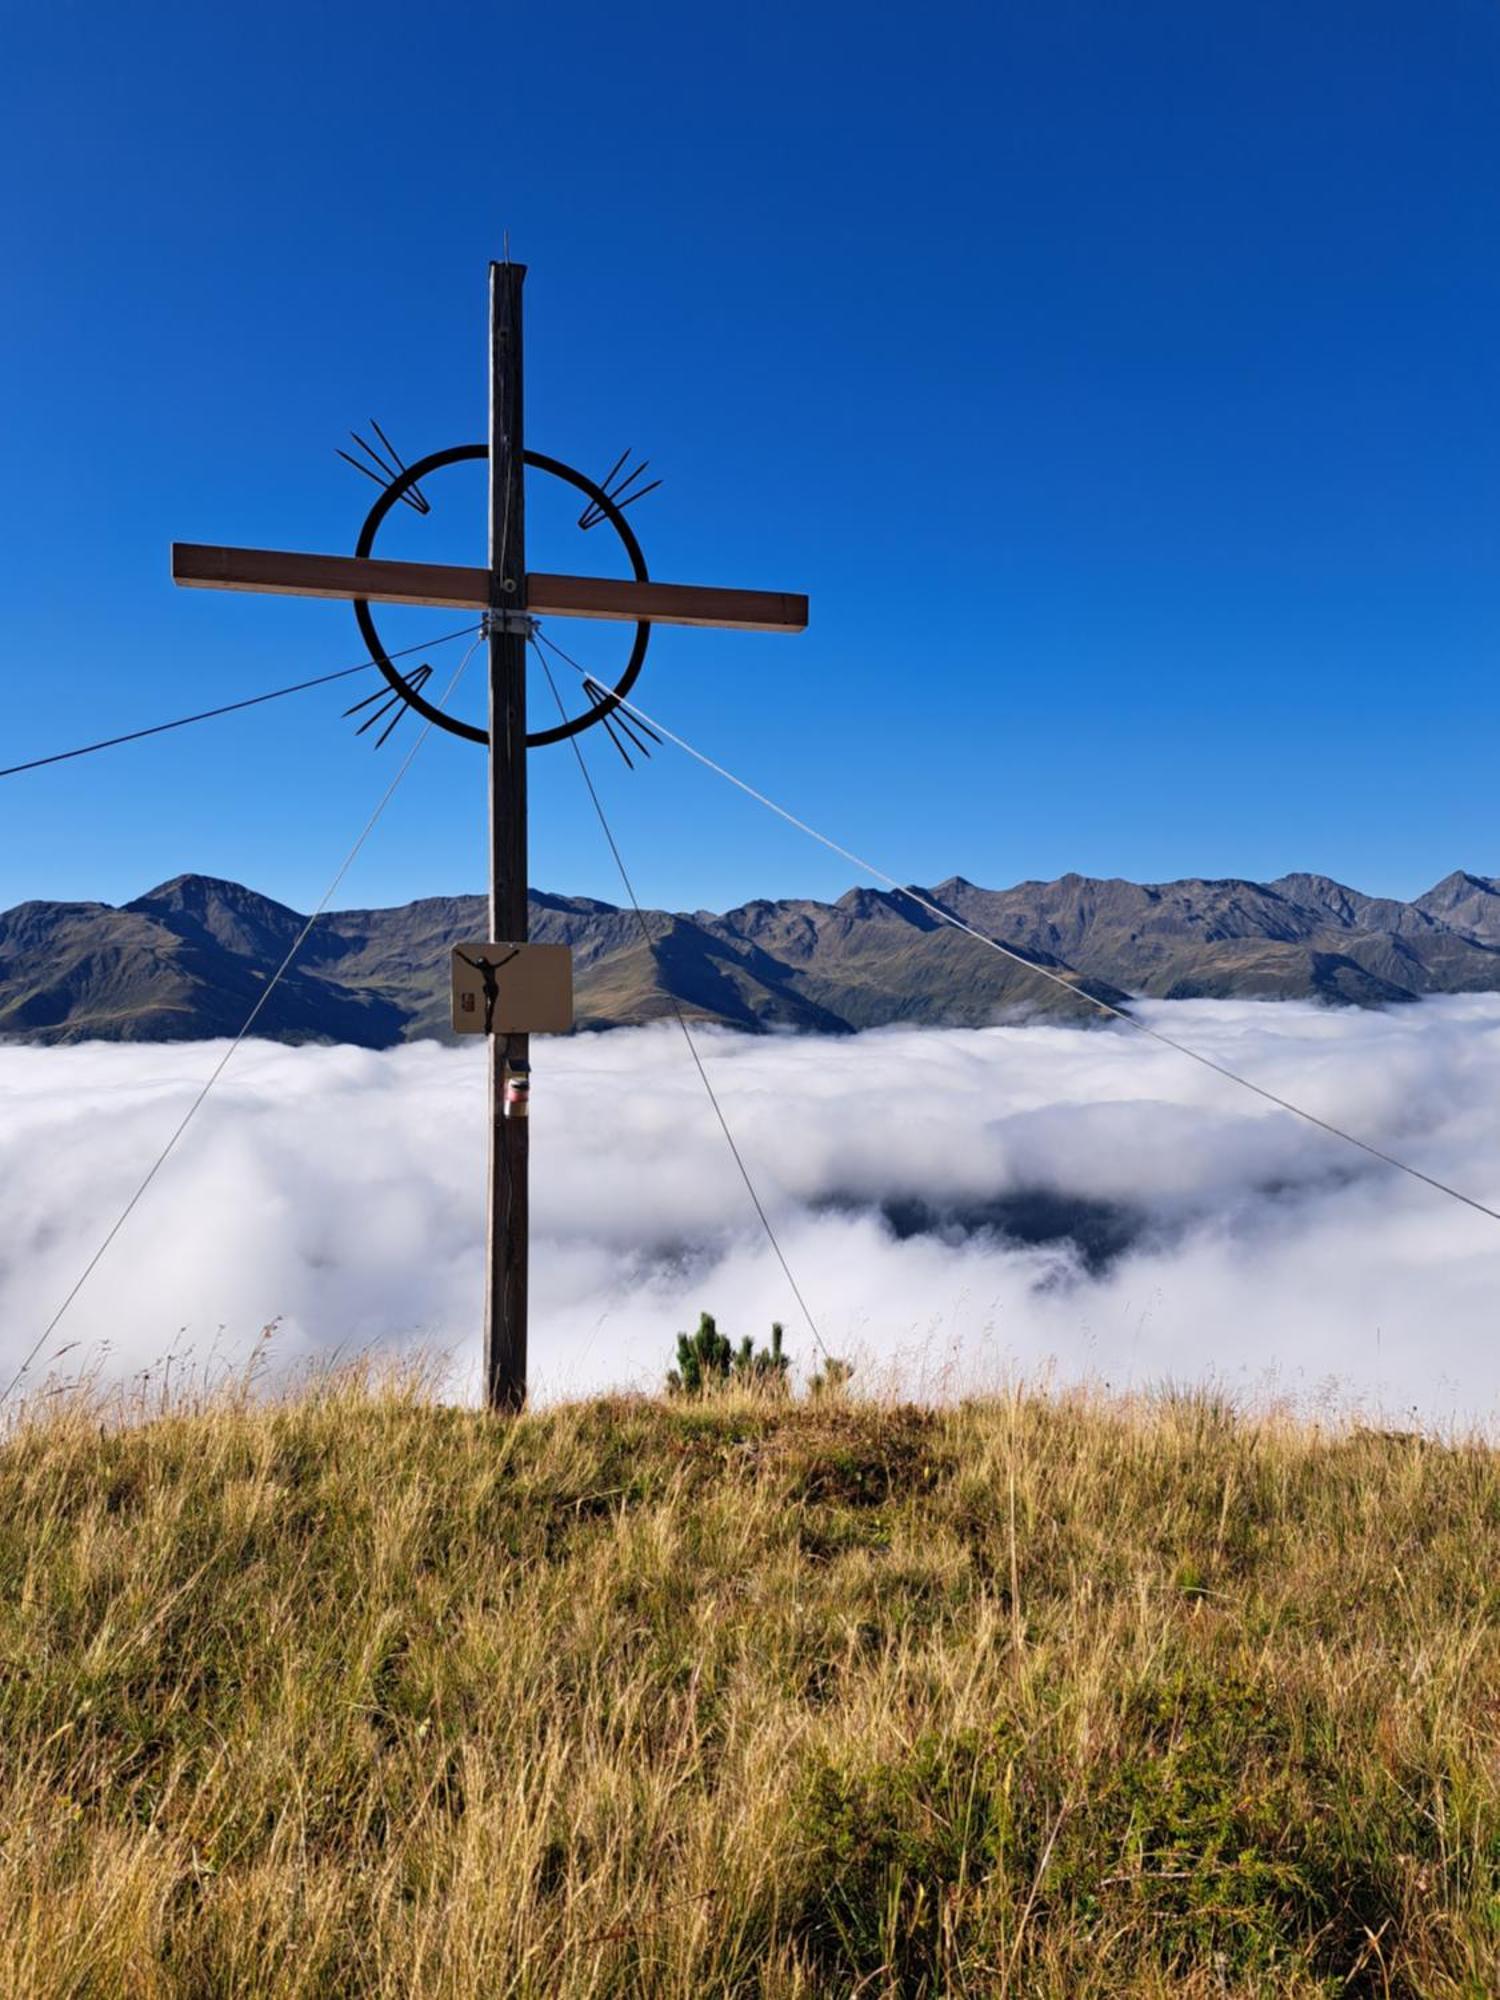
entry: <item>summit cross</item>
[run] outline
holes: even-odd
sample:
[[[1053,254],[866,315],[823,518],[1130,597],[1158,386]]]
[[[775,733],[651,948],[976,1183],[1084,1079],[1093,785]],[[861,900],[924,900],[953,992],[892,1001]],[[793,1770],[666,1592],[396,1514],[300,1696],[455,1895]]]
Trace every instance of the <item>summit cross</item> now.
[[[488,743],[490,779],[490,934],[495,946],[524,945],[528,939],[526,646],[540,616],[629,621],[637,625],[637,649],[625,681],[572,728],[605,718],[633,680],[649,626],[661,624],[791,633],[807,627],[808,599],[798,594],[649,581],[634,538],[625,533],[637,575],[630,579],[533,572],[526,569],[522,340],[523,266],[506,262],[490,265],[490,388],[488,446],[461,447],[412,468],[387,488],[386,503],[433,461],[485,455],[489,465],[489,567],[478,568],[373,558],[367,550],[384,503],[374,511],[355,557],[174,542],[171,554],[172,579],[183,586],[351,600],[367,634],[368,603],[447,607],[482,613],[489,652],[489,727],[485,732],[436,711],[386,663],[381,667],[408,705],[454,732]],[[484,1360],[485,1398],[492,1408],[517,1410],[526,1398],[529,1201],[529,1034],[498,1029],[489,1034],[489,1166]],[[590,494],[619,528],[619,514],[592,482],[552,461],[540,462]],[[546,731],[544,741],[573,732]]]

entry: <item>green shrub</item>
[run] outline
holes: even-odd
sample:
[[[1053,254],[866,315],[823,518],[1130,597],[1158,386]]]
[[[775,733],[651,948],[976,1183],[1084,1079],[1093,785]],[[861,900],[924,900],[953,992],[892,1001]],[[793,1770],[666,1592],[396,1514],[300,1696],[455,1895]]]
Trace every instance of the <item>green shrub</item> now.
[[[916,1742],[907,1758],[852,1767],[826,1761],[812,1770],[799,1806],[796,1828],[807,1869],[806,1885],[793,1921],[794,1936],[825,1978],[835,1974],[851,1983],[886,1976],[904,1996],[941,1991],[946,1945],[956,1948],[965,1925],[965,1890],[985,1877],[993,1860],[995,1833],[991,1763],[972,1736],[951,1740],[928,1734]]]
[[[755,1352],[751,1336],[744,1336],[737,1349],[718,1329],[714,1315],[703,1311],[695,1334],[677,1334],[677,1366],[667,1373],[667,1390],[674,1395],[700,1396],[714,1388],[731,1384],[773,1390],[784,1390],[790,1360],[783,1350],[784,1329],[780,1321],[772,1324],[770,1346]]]
[[[854,1371],[852,1364],[833,1356],[827,1356],[822,1368],[815,1373],[809,1384],[809,1394],[814,1398],[831,1398],[837,1396],[847,1385]]]

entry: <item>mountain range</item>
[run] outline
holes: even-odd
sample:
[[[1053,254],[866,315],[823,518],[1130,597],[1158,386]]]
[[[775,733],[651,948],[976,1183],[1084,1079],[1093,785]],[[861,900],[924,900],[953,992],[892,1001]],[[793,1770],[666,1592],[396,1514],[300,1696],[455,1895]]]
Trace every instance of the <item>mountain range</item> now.
[[[1310,998],[1372,1006],[1438,993],[1500,990],[1500,879],[1458,872],[1411,902],[1368,896],[1320,875],[1292,874],[1271,882],[1192,879],[1153,885],[1075,875],[989,891],[956,876],[921,893],[931,902],[1069,982],[1119,1003],[1129,996]],[[835,901],[756,901],[724,913],[647,911],[648,944],[635,912],[595,900],[532,892],[531,937],[573,946],[578,1026],[607,1027],[660,1019],[677,1002],[692,1016],[744,1028],[839,1032],[895,1023],[978,1025],[1018,1014],[1092,1019],[1087,1002],[992,951],[897,893],[856,888]],[[0,1038],[27,1042],[194,1039],[235,1033],[306,922],[296,911],[234,882],[185,874],[124,905],[31,901],[0,914]],[[328,1040],[379,1048],[425,1036],[449,1037],[448,947],[486,934],[484,900],[475,895],[322,915],[257,1021],[256,1033],[284,1041]]]

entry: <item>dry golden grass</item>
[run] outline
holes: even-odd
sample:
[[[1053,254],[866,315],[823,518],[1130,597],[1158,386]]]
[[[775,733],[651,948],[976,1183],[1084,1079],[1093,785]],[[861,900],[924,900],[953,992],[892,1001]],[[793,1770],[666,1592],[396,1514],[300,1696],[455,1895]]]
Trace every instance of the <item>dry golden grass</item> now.
[[[156,1996],[839,1995],[1491,1995],[1500,1990],[1500,1770],[1497,1766],[1500,1461],[1489,1449],[1242,1419],[1202,1397],[1127,1404],[1021,1395],[944,1411],[847,1403],[601,1401],[505,1422],[438,1406],[419,1386],[338,1378],[277,1404],[233,1393],[144,1415],[72,1399],[31,1412],[0,1451],[0,1995]]]

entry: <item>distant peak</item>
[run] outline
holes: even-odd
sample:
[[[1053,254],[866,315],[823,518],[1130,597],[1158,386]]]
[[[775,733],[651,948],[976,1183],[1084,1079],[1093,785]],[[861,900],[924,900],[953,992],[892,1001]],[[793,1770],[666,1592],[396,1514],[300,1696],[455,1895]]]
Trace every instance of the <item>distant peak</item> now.
[[[185,873],[169,879],[134,900],[138,903],[170,903],[200,902],[210,897],[236,903],[249,901],[268,902],[273,900],[227,878],[217,878],[195,873]]]
[[[230,880],[195,874],[182,874],[163,883],[123,906],[127,911],[177,913],[195,920],[209,919],[216,913],[225,913],[235,918],[262,921],[302,920],[299,913],[269,897]]]
[[[1426,894],[1431,897],[1446,894],[1459,894],[1475,890],[1485,893],[1500,893],[1500,883],[1494,878],[1488,878],[1465,871],[1455,870],[1436,884]]]
[[[902,889],[857,885],[844,892],[832,907],[847,913],[862,914],[875,910],[894,911],[905,914],[911,905],[908,893]],[[914,891],[921,896],[924,891]]]
[[[1336,890],[1342,893],[1350,893],[1347,886],[1324,874],[1306,871],[1294,871],[1268,881],[1263,886],[1276,892],[1292,888],[1301,889],[1312,888],[1323,891]]]

